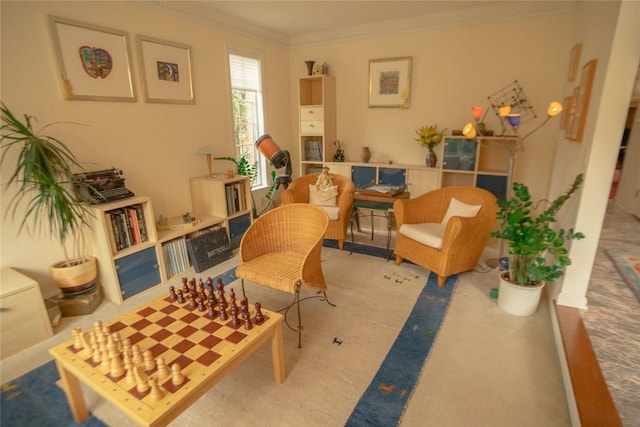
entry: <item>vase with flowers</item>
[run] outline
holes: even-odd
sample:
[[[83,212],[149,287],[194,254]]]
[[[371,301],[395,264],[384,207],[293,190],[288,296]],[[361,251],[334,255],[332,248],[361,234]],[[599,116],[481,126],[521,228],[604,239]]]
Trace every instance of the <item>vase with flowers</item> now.
[[[441,142],[447,129],[438,130],[437,124],[430,126],[423,126],[415,130],[418,137],[415,140],[428,149],[425,162],[427,167],[436,167],[437,161],[437,156],[433,149]]]
[[[336,152],[334,153],[333,160],[335,162],[344,162],[345,158],[344,154],[343,145],[342,141],[338,140],[334,140],[336,141],[333,141],[333,145],[336,146]]]

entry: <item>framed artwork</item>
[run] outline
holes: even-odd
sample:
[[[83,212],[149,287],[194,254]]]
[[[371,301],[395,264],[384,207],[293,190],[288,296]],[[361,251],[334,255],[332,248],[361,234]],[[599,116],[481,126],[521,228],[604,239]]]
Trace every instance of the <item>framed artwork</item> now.
[[[143,36],[137,36],[138,42],[145,101],[150,102],[194,104],[194,95],[192,77],[190,47],[182,44],[165,41]]]
[[[591,93],[597,62],[598,61],[594,59],[587,62],[582,68],[581,83],[574,91],[575,103],[575,114],[572,120],[568,139],[579,142],[582,141],[584,129],[586,122]]]
[[[369,108],[381,107],[386,108],[409,108],[410,102],[410,93],[411,71],[412,57],[400,57],[398,58],[377,59],[369,61]]]
[[[128,35],[124,32],[65,19],[53,16],[49,16],[55,52],[62,84],[64,99],[72,100],[136,101],[136,96],[132,77]]]
[[[565,115],[563,121],[565,124],[565,139],[572,139],[572,129],[574,129],[574,124],[576,116],[577,103],[577,99],[579,94],[580,87],[578,86],[574,88],[572,95],[566,98],[566,100],[568,103],[566,110],[564,110]]]
[[[570,59],[568,77],[568,81],[574,81],[577,76],[578,67],[580,62],[580,58],[582,45],[583,44],[579,43],[572,48]]]
[[[571,108],[572,96],[568,96],[564,98],[563,105],[562,116],[560,124],[560,129],[564,129],[563,130],[567,129],[567,125],[569,116],[569,109]]]

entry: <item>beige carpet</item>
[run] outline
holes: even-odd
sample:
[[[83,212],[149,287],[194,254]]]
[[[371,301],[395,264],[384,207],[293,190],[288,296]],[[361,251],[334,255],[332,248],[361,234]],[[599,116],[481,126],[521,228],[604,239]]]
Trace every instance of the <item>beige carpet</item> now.
[[[396,265],[383,259],[325,248],[323,252],[324,268],[335,308],[317,300],[303,302],[303,349],[297,349],[297,333],[285,331],[287,379],[281,386],[273,383],[269,347],[261,349],[171,424],[178,426],[227,425],[236,426],[342,426],[370,382],[413,306],[414,300],[427,281],[427,271],[411,264]],[[546,305],[542,305],[537,314],[526,319],[504,314],[488,296],[490,289],[496,285],[495,272],[470,272],[460,276],[448,313],[400,425],[408,427],[425,425],[442,426],[566,426],[570,423]],[[63,319],[55,337],[2,363],[3,377],[8,372],[18,375],[40,359],[48,359],[45,350],[70,336],[72,326],[89,329],[95,320],[108,320],[167,290],[161,287],[129,299],[121,306],[104,303],[93,315]],[[131,422],[89,390],[85,390],[88,407],[110,426],[131,426]],[[248,295],[251,301],[260,301],[269,308],[278,308],[289,303],[291,296],[248,284]],[[201,274],[214,276],[235,266],[235,258]],[[342,345],[333,343],[335,337]]]

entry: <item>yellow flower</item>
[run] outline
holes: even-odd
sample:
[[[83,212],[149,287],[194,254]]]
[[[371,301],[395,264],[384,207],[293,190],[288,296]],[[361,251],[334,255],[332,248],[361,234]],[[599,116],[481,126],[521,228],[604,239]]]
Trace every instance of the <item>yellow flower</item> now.
[[[423,146],[432,149],[442,141],[445,131],[446,133],[447,128],[440,131],[437,129],[437,125],[430,126],[423,126],[415,130],[418,136],[415,140],[419,142]]]

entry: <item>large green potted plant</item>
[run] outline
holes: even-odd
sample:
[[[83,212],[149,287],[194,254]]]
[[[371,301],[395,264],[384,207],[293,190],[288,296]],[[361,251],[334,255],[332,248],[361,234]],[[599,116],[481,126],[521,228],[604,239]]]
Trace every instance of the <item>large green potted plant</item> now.
[[[87,206],[78,199],[74,190],[74,185],[88,185],[74,180],[72,168],[82,168],[75,156],[64,143],[55,137],[41,134],[44,130],[55,123],[45,125],[38,132],[33,129],[35,118],[27,114],[20,121],[3,102],[0,107],[2,121],[0,147],[2,154],[0,158],[0,166],[6,168],[2,177],[9,177],[3,185],[14,186],[16,190],[6,207],[6,212],[14,221],[20,215],[18,235],[26,228],[30,234],[43,233],[46,229],[51,236],[58,240],[64,252],[65,259],[50,266],[54,281],[63,291],[70,292],[81,290],[94,282],[97,274],[96,261],[92,256],[70,253],[68,246],[81,247],[83,243],[83,228],[88,225],[87,218],[91,214]],[[10,164],[8,154],[17,149],[17,160]]]
[[[508,313],[525,316],[533,314],[537,310],[543,286],[548,282],[552,282],[563,275],[565,267],[571,264],[566,245],[570,240],[584,238],[583,234],[572,229],[556,229],[552,227],[556,220],[556,214],[570,197],[577,191],[583,181],[583,175],[579,174],[566,192],[553,201],[541,200],[534,205],[527,186],[520,183],[513,183],[513,197],[498,201],[499,207],[496,217],[498,221],[498,230],[491,233],[492,236],[505,240],[508,245],[508,256],[507,269],[501,273],[497,304]],[[545,205],[544,209],[536,214],[538,208],[542,208],[541,204]]]

